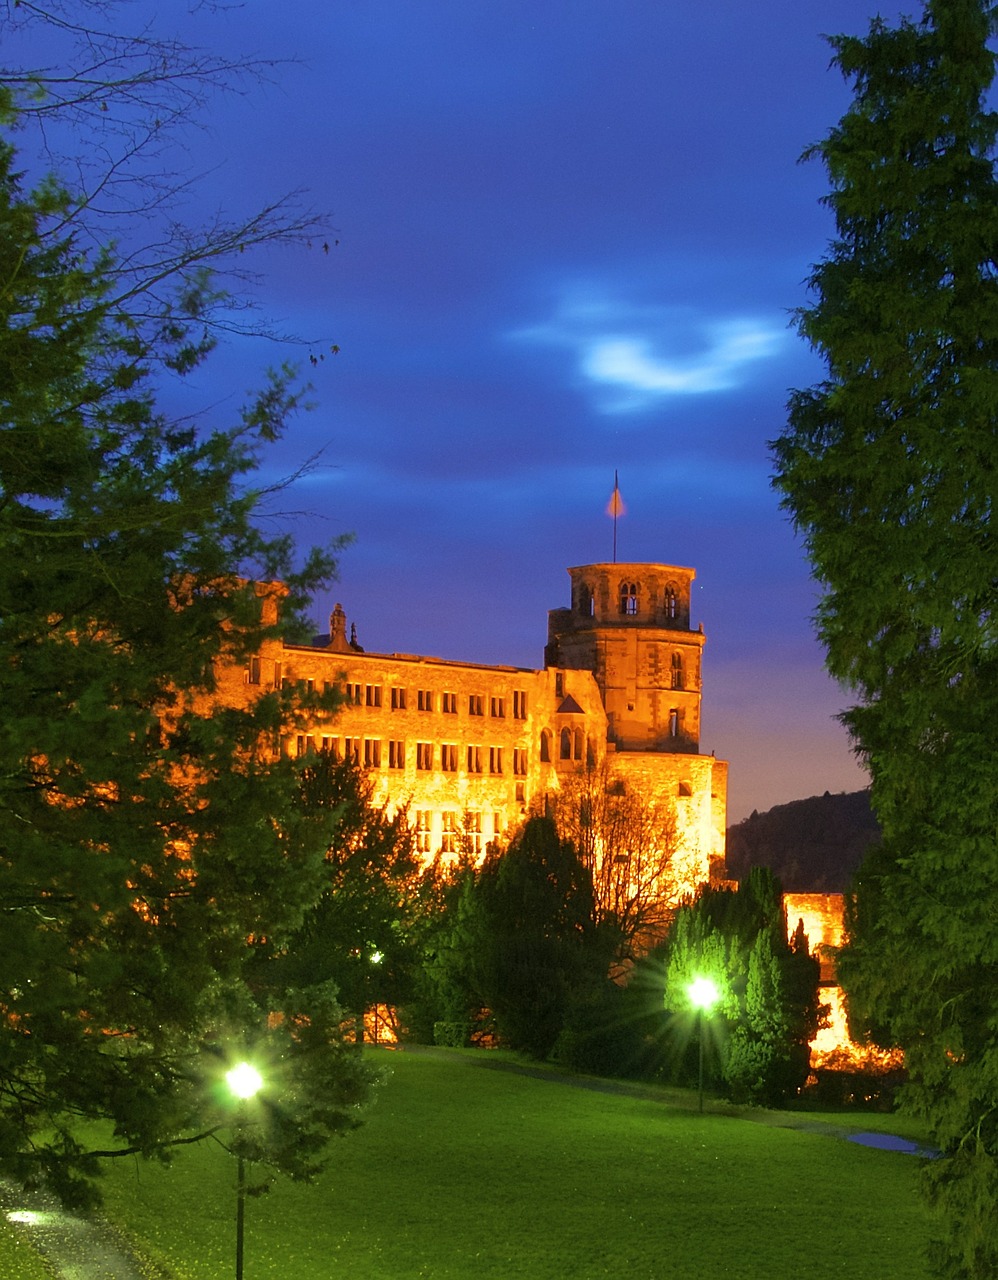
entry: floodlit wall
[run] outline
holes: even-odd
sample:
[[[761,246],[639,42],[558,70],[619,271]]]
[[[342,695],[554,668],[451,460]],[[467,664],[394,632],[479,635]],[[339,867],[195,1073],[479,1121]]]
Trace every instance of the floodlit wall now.
[[[321,691],[334,686],[344,699],[336,714],[316,721],[280,745],[291,756],[324,750],[355,759],[369,771],[376,803],[407,809],[419,850],[427,859],[468,848],[480,853],[489,841],[503,836],[560,791],[567,775],[608,764],[613,773],[648,802],[674,804],[680,840],[677,862],[684,891],[691,891],[723,861],[726,799],[726,764],[698,753],[703,633],[689,628],[691,570],[670,565],[588,565],[572,570],[573,609],[552,611],[543,669],[459,662],[403,653],[366,653],[358,644],[340,604],[330,614],[330,631],[310,645],[267,644],[242,672],[221,673],[220,695],[234,699],[292,682]],[[267,611],[276,607],[277,596],[261,588]]]

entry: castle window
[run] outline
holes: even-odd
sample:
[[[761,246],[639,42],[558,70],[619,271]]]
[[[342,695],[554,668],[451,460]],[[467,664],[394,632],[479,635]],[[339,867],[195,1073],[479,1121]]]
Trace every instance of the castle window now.
[[[430,848],[432,817],[432,812],[427,810],[417,810],[415,816],[416,842],[416,851],[422,853],[428,853]]]
[[[433,711],[433,695],[431,690],[419,690],[417,693],[417,709],[421,711]]]
[[[582,731],[577,729],[573,735],[573,758],[580,761],[582,758],[584,737]]]
[[[366,767],[373,768],[378,768],[381,764],[381,743],[380,739],[364,739],[364,763]]]
[[[464,816],[464,829],[471,851],[477,854],[481,852],[482,844],[482,813],[477,811],[467,811]]]
[[[481,716],[484,714],[483,705],[483,695],[469,695],[469,714],[473,716]]]
[[[527,772],[527,753],[525,749],[521,748],[513,748],[513,773],[517,776],[525,776]]]
[[[680,781],[678,785],[678,795],[681,797],[688,797],[692,796],[692,784],[688,781]]]
[[[382,704],[382,689],[380,685],[367,685],[365,691],[365,699],[367,707],[380,707]]]
[[[678,690],[684,689],[685,684],[682,655],[678,652],[674,652],[672,656],[671,665],[671,670],[672,688]]]
[[[426,742],[417,742],[416,747],[416,768],[419,770],[431,770],[433,767],[433,744]]]
[[[677,594],[674,588],[670,586],[666,590],[664,596],[664,614],[667,619],[675,619],[678,615],[678,599]]]
[[[306,691],[310,694],[315,693],[315,680],[310,678],[305,680],[305,685]]]
[[[358,683],[348,683],[345,687],[345,691],[346,701],[352,705],[362,705],[362,686]]]
[[[344,759],[355,762],[359,762],[360,754],[360,739],[353,737],[344,737]]]
[[[456,849],[457,836],[458,832],[457,815],[451,811],[446,811],[441,814],[442,822],[442,833],[440,849],[440,853],[454,853]]]
[[[513,717],[521,720],[526,719],[527,711],[527,696],[525,691],[517,690],[513,692]]]
[[[490,715],[494,718],[505,718],[505,698],[500,696],[492,696],[490,699]]]
[[[502,774],[503,770],[502,765],[502,748],[499,746],[491,746],[489,749],[489,761],[490,765],[489,770],[491,774]]]
[[[564,727],[560,734],[560,759],[569,761],[572,757],[572,734],[570,729]]]
[[[482,754],[480,746],[469,745],[467,748],[467,769],[469,773],[482,773]]]
[[[252,657],[246,669],[246,683],[253,685],[258,685],[261,683],[260,662],[259,657]]]
[[[679,731],[679,713],[678,709],[674,708],[669,711],[669,735],[672,737],[678,737]]]
[[[274,662],[274,671],[273,686],[275,689],[279,689],[283,686],[282,675],[282,666],[279,660]]]
[[[540,742],[540,760],[543,762],[551,762],[551,734],[549,730],[544,730],[541,735]]]
[[[442,695],[442,712],[449,714],[457,714],[457,694],[453,692],[444,692]]]
[[[339,742],[338,738],[330,735],[321,735],[321,751],[334,757],[338,757],[339,753]]]
[[[391,769],[398,769],[400,770],[405,768],[405,744],[404,740],[389,740],[388,747],[388,767]]]
[[[584,617],[593,617],[595,612],[593,592],[584,584],[580,586],[578,598],[578,611]]]
[[[441,747],[441,770],[448,772],[457,772],[457,755],[458,749],[455,744],[443,744]]]
[[[392,687],[391,692],[391,706],[392,710],[405,710],[407,705],[406,690],[404,687]]]
[[[635,616],[638,611],[638,589],[636,583],[622,583],[620,589],[620,614],[628,616]]]

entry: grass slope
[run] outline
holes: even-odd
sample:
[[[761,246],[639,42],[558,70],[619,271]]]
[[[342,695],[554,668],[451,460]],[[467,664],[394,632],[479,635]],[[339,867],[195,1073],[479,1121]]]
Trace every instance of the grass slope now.
[[[918,1161],[908,1156],[865,1148],[834,1138],[636,1098],[574,1088],[553,1081],[491,1070],[455,1058],[381,1052],[387,1079],[364,1127],[335,1144],[329,1169],[317,1184],[300,1188],[283,1183],[246,1205],[246,1280],[321,1280],[345,1274],[353,1279],[514,1280],[643,1280],[758,1280],[808,1274],[826,1280],[923,1279],[927,1222],[915,1189]],[[170,1169],[141,1163],[114,1164],[106,1180],[108,1211],[175,1280],[228,1280],[234,1269],[234,1163],[216,1144],[180,1152]]]

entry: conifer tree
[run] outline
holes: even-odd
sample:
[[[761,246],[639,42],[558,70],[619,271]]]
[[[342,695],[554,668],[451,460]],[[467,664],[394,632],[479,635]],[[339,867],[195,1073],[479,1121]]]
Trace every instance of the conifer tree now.
[[[817,620],[830,671],[855,691],[858,704],[844,717],[872,777],[872,799],[885,839],[860,872],[849,946],[840,967],[856,1021],[905,1051],[910,1080],[904,1103],[929,1121],[943,1157],[929,1166],[926,1180],[943,1222],[935,1261],[940,1275],[992,1277],[998,1269],[998,993],[996,748],[998,744],[998,652],[995,609],[998,561],[992,522],[998,460],[998,201],[993,159],[998,120],[985,101],[994,75],[995,8],[982,0],[929,0],[919,23],[874,21],[867,36],[833,38],[834,60],[855,91],[852,106],[813,152],[827,168],[837,236],[810,279],[813,301],[797,316],[798,328],[827,364],[826,380],[791,397],[788,429],[775,444],[777,482],[824,589]]]
[[[94,241],[95,224],[78,216],[83,198],[51,176],[27,184],[10,141],[19,120],[14,91],[0,84],[0,699],[0,1172],[51,1184],[69,1203],[93,1203],[100,1158],[134,1152],[166,1159],[175,1144],[229,1131],[234,1114],[223,1084],[228,1067],[248,1056],[265,1077],[253,1123],[238,1136],[239,1150],[300,1178],[315,1172],[330,1135],[353,1126],[370,1084],[365,1066],[340,1040],[341,1015],[329,984],[291,986],[264,980],[253,962],[264,940],[277,949],[288,942],[327,886],[326,852],[336,833],[337,812],[311,802],[295,762],[280,757],[280,739],[312,711],[294,690],[260,686],[235,702],[217,683],[269,639],[294,633],[303,600],[333,569],[329,553],[315,553],[294,573],[290,542],[262,532],[257,463],[300,404],[291,370],[276,370],[257,397],[226,421],[174,423],[158,407],[154,370],[190,371],[212,346],[192,262],[176,276],[168,304],[168,265],[156,274],[158,297],[127,283],[111,246]],[[247,579],[286,583],[280,615],[273,607],[276,589],[260,592]]]

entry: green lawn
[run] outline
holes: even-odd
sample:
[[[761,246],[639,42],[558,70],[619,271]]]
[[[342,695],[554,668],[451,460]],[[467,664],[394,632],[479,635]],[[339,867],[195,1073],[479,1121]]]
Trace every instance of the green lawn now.
[[[449,1278],[671,1280],[777,1280],[801,1274],[853,1280],[919,1280],[927,1275],[922,1258],[927,1226],[915,1189],[917,1160],[812,1133],[744,1120],[724,1109],[698,1117],[686,1094],[670,1095],[679,1105],[568,1087],[555,1081],[484,1069],[457,1057],[380,1052],[387,1079],[364,1127],[335,1144],[330,1169],[315,1186],[276,1185],[268,1195],[247,1202],[246,1280],[294,1276],[295,1280]],[[141,1240],[148,1255],[178,1280],[228,1279],[234,1273],[234,1163],[216,1144],[180,1152],[170,1170],[135,1161],[113,1167],[106,1181],[109,1214]],[[859,1129],[882,1127],[862,1116],[824,1118]]]

